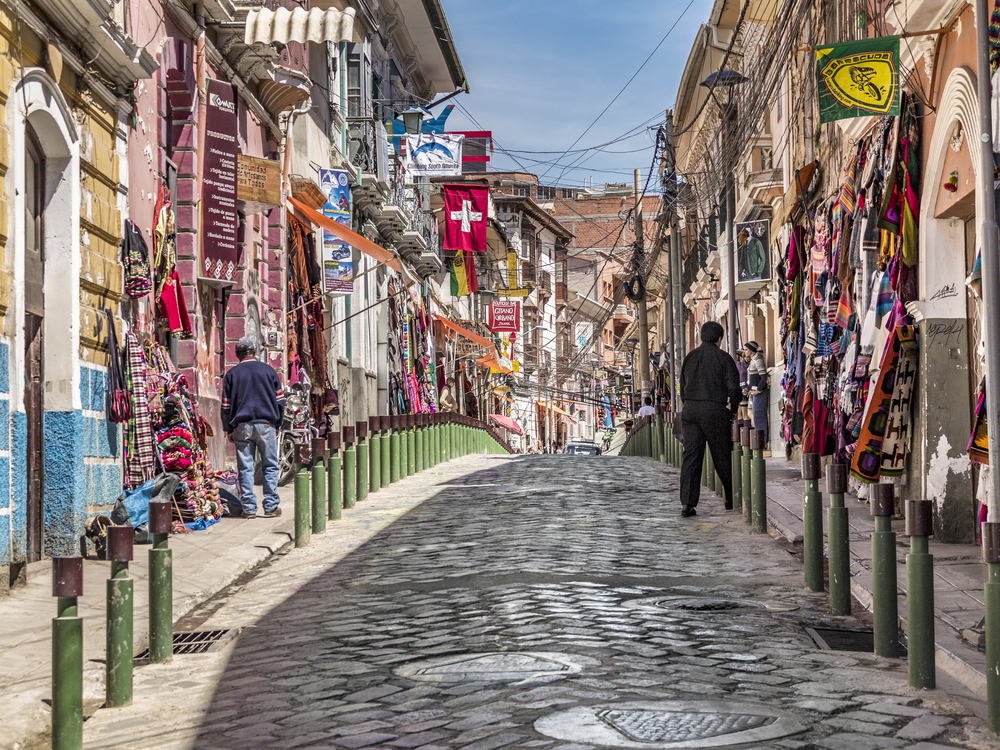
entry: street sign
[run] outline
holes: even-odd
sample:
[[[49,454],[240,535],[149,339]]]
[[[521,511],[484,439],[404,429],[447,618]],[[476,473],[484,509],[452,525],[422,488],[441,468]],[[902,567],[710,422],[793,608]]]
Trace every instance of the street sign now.
[[[487,320],[490,330],[494,332],[515,333],[520,330],[520,302],[514,301],[503,301],[495,300],[490,303],[487,312]]]

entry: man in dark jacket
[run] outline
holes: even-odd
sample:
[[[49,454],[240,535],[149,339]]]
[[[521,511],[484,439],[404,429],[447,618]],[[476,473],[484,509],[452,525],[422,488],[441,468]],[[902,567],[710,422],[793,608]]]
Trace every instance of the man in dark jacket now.
[[[265,517],[281,516],[277,491],[279,472],[277,436],[283,416],[284,394],[277,374],[271,366],[254,358],[255,346],[251,339],[244,337],[237,342],[236,354],[240,362],[229,370],[224,377],[221,415],[224,430],[236,446],[239,488],[244,518],[255,518],[257,513],[257,499],[254,492],[255,452],[260,454],[263,470],[263,508]]]
[[[734,359],[718,347],[724,331],[718,322],[709,322],[702,325],[701,334],[702,345],[690,352],[684,360],[681,375],[682,418],[684,449],[681,478],[682,517],[695,516],[700,492],[700,482],[706,441],[711,451],[716,472],[724,485],[726,509],[732,509],[731,430],[732,415],[742,399],[739,374]]]

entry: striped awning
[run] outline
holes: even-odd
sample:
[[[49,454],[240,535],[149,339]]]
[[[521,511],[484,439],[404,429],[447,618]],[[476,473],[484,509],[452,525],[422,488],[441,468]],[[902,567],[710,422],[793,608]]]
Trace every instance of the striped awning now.
[[[353,41],[355,11],[352,7],[342,11],[334,9],[323,10],[316,8],[308,10],[299,7],[293,9],[283,8],[272,10],[264,8],[251,10],[247,16],[244,42],[249,45],[257,43],[270,44],[276,42],[287,44],[291,42],[337,43]]]

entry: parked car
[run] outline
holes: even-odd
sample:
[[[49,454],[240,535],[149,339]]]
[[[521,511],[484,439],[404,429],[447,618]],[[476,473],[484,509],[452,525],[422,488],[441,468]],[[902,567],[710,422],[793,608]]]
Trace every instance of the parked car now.
[[[566,445],[563,452],[568,455],[575,455],[596,456],[601,454],[601,450],[593,441],[585,440],[574,440]]]

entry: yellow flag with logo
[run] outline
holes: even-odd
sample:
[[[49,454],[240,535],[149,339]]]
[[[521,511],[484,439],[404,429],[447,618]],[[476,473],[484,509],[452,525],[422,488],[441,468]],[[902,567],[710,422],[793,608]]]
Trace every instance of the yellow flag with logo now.
[[[891,36],[815,47],[817,62],[817,84],[821,123],[864,116],[899,116],[900,107],[899,64],[899,36]]]

